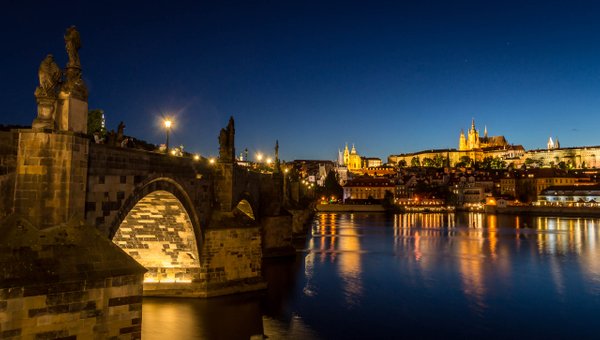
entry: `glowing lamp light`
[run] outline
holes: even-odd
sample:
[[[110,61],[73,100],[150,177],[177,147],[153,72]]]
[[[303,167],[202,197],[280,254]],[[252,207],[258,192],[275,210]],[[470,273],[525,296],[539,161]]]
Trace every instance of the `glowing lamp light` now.
[[[196,154],[193,156],[193,158],[195,161],[199,161],[200,159],[200,155]]]
[[[214,164],[215,163],[215,159],[214,158],[210,158],[209,161],[210,164]]]
[[[271,158],[267,158],[266,161],[266,162],[269,166],[272,162],[272,159]]]
[[[260,162],[262,161],[263,155],[259,153],[256,155],[256,158],[259,163]]]
[[[168,118],[164,120],[164,125],[166,129],[166,150],[167,156],[169,153],[169,136],[172,125],[172,121]]]

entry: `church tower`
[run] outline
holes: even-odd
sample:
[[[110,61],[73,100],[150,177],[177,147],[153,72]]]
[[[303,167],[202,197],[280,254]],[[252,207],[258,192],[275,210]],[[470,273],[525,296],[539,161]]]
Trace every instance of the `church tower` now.
[[[467,142],[469,151],[470,150],[477,149],[480,147],[480,143],[478,131],[476,130],[475,125],[474,119],[473,118],[471,127],[468,132],[468,138]]]
[[[460,151],[465,150],[467,150],[467,142],[465,137],[464,130],[461,129],[460,135],[459,138],[459,149]]]
[[[350,155],[348,147],[348,144],[346,143],[343,154],[343,164],[347,166],[349,165],[349,161]]]

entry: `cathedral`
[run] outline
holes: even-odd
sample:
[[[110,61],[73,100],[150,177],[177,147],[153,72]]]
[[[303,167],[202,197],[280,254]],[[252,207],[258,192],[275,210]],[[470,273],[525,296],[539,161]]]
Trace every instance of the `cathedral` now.
[[[362,168],[362,158],[357,152],[354,145],[353,145],[351,150],[349,151],[347,143],[344,149],[342,157],[338,157],[343,161],[340,165],[345,165],[350,171],[354,171]]]
[[[508,142],[506,140],[504,136],[488,136],[487,127],[484,128],[484,136],[481,138],[478,131],[475,127],[475,123],[473,118],[471,127],[468,132],[466,137],[463,130],[461,130],[459,140],[459,151],[466,151],[489,148],[504,147],[508,146]]]

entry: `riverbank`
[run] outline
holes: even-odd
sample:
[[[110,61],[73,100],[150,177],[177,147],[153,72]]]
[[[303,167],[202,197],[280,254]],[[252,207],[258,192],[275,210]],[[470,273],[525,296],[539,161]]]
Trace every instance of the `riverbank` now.
[[[314,209],[318,212],[369,212],[373,213],[375,212],[382,213],[387,211],[381,204],[317,204]]]
[[[553,215],[557,216],[574,217],[583,216],[600,217],[600,208],[582,207],[561,207],[539,206],[510,206],[506,207],[486,206],[485,209],[474,211],[477,212],[495,214],[518,214],[548,216]],[[382,205],[378,204],[369,205],[353,204],[319,204],[315,206],[315,212],[366,213],[383,213],[387,211]],[[439,213],[452,212],[455,210],[444,207],[401,207],[400,213]],[[471,210],[456,209],[456,211],[463,211],[467,212]]]
[[[548,215],[557,216],[575,217],[584,216],[589,216],[596,217],[600,216],[600,208],[584,207],[563,207],[541,206],[509,206],[505,207],[487,206],[485,208],[485,212],[492,214],[522,214],[531,215],[550,216]]]

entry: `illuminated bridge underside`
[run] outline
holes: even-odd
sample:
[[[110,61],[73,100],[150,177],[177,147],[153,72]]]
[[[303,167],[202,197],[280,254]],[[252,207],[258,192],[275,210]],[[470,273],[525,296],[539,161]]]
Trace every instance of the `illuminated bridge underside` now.
[[[181,203],[173,194],[165,191],[155,191],[140,200],[128,214],[124,220],[113,238],[114,242],[148,270],[145,276],[145,282],[189,282],[198,277],[200,268],[197,244],[192,224],[188,215]]]

